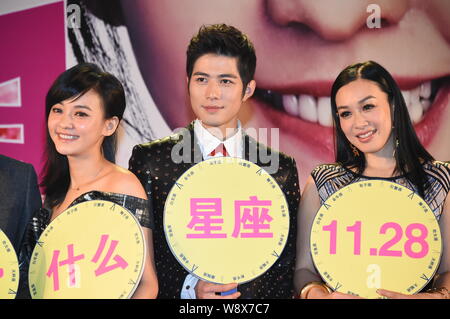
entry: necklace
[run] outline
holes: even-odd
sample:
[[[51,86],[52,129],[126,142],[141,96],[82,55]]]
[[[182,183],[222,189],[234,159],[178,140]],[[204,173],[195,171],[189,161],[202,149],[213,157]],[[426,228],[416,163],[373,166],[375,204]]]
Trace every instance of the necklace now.
[[[72,187],[71,185],[70,189],[73,190],[78,191],[85,186],[89,185],[90,184],[95,181],[97,177],[103,169],[104,168],[103,165],[100,169],[90,181],[77,186],[78,187]]]

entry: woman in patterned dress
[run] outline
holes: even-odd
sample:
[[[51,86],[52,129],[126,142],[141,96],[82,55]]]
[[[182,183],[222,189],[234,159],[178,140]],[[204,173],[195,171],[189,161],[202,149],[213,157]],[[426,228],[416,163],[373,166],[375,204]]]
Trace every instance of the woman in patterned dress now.
[[[295,279],[295,286],[301,298],[327,298],[334,299],[358,297],[338,292],[332,292],[321,279],[314,266],[309,248],[310,229],[316,213],[320,207],[334,192],[351,183],[375,178],[388,180],[402,185],[419,194],[428,203],[439,222],[442,234],[443,250],[440,266],[431,289],[426,288],[416,295],[406,295],[382,289],[377,290],[378,295],[389,298],[448,298],[450,286],[449,232],[450,226],[450,200],[448,195],[450,188],[450,165],[444,162],[436,161],[423,147],[413,128],[404,99],[397,84],[389,73],[380,65],[372,61],[350,65],[338,75],[333,85],[331,93],[331,104],[334,124],[336,163],[316,166],[306,183],[299,208],[299,226],[297,244],[297,257]]]

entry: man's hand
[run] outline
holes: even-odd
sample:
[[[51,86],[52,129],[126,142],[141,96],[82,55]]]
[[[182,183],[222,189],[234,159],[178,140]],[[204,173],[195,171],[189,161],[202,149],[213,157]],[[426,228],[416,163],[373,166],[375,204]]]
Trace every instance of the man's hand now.
[[[199,280],[195,287],[195,291],[197,299],[237,299],[241,294],[240,292],[236,292],[232,294],[226,296],[222,296],[219,294],[215,294],[218,293],[225,292],[237,288],[238,284],[237,283],[225,284],[226,285],[210,283],[205,281]]]

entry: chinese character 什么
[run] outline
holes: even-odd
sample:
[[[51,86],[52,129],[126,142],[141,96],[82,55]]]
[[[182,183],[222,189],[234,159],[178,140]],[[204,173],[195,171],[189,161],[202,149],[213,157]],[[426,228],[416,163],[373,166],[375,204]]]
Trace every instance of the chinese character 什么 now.
[[[74,244],[70,244],[67,246],[68,256],[66,260],[59,261],[60,254],[60,250],[54,250],[51,263],[47,272],[47,277],[53,277],[53,290],[57,292],[60,288],[59,273],[59,267],[66,265],[69,267],[69,287],[78,287],[75,263],[85,258],[84,254],[74,256]],[[115,250],[119,242],[119,241],[113,239],[103,260],[95,271],[95,275],[99,276],[120,267],[120,268],[125,269],[129,264],[120,256],[116,254],[113,259],[115,263],[111,265],[108,265]],[[109,235],[102,235],[100,241],[99,245],[95,254],[91,261],[92,262],[97,263],[104,250],[109,237]]]

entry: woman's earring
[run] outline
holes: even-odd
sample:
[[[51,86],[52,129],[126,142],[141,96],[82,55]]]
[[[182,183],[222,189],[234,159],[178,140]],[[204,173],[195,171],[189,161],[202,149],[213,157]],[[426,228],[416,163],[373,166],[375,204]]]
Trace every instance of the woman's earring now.
[[[399,142],[397,137],[395,140],[394,147],[393,156],[395,159],[396,152],[399,145]]]
[[[359,156],[359,152],[357,148],[352,144],[350,144],[350,145],[352,149],[352,153],[353,151],[354,156],[358,157]]]

